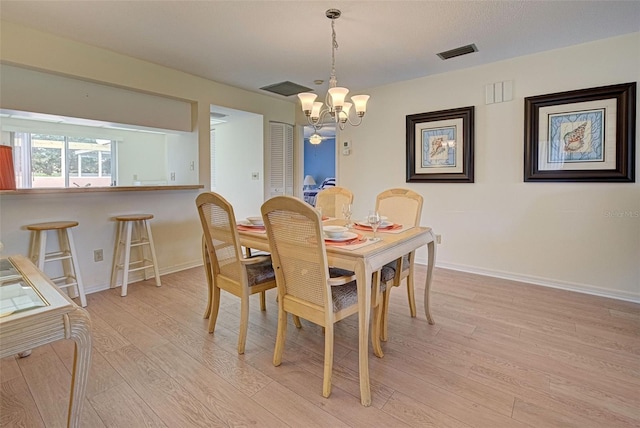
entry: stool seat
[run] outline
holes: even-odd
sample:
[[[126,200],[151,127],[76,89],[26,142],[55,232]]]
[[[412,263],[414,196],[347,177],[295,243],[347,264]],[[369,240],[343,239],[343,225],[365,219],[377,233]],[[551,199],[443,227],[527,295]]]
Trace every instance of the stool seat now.
[[[25,227],[29,230],[36,231],[59,230],[78,226],[80,222],[74,221],[58,221],[56,222],[50,222],[40,223],[28,225]]]
[[[57,287],[69,290],[69,295],[73,298],[78,297],[83,307],[87,305],[83,284],[81,277],[71,228],[78,226],[80,222],[74,221],[54,221],[27,225],[26,229],[32,231],[32,237],[29,254],[30,258],[38,268],[46,274],[45,269],[45,263],[54,262],[60,262],[62,266],[62,276],[56,277],[50,277],[50,279]],[[57,232],[58,240],[58,248],[51,251],[47,251],[47,231]]]
[[[117,222],[116,247],[113,262],[110,285],[110,289],[116,287],[119,270],[123,271],[121,296],[126,297],[130,272],[143,271],[144,279],[147,280],[147,270],[153,268],[154,275],[157,287],[161,286],[160,278],[154,245],[149,220],[154,218],[153,214],[141,213],[137,214],[132,214],[113,216]],[[137,249],[138,260],[131,260],[131,252],[132,248]],[[146,249],[149,253],[150,258],[145,253]]]
[[[133,214],[129,215],[125,215],[115,216],[114,219],[118,221],[134,221],[149,220],[154,218],[155,217],[151,214]]]

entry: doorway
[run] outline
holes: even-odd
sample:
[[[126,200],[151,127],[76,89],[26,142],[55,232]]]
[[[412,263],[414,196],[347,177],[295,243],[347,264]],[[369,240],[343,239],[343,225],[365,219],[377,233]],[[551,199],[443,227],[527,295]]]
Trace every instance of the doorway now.
[[[320,188],[325,180],[330,179],[335,179],[336,175],[336,130],[334,125],[326,125],[316,132],[312,126],[304,126],[304,165],[303,172],[305,191]],[[319,135],[319,140],[317,136],[311,137],[315,134]]]

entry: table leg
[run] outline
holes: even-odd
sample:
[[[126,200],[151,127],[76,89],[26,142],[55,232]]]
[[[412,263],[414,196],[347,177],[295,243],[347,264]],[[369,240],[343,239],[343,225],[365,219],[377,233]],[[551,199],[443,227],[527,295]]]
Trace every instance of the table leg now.
[[[82,408],[84,402],[87,382],[90,368],[92,351],[91,322],[88,313],[82,308],[64,315],[67,319],[65,323],[66,327],[65,337],[74,340],[75,344],[72,379],[67,426],[70,427],[79,427],[80,423]]]
[[[429,324],[433,325],[434,321],[430,309],[430,289],[433,277],[433,270],[435,263],[437,246],[435,242],[435,237],[432,231],[430,233],[431,237],[431,241],[427,243],[428,258],[428,262],[426,279],[425,284],[424,300],[425,314]]]
[[[360,384],[361,404],[367,407],[371,405],[371,398],[368,359],[369,326],[371,303],[371,293],[372,273],[365,268],[364,263],[358,263],[356,270],[358,300],[359,310],[358,314],[359,322],[359,376]]]

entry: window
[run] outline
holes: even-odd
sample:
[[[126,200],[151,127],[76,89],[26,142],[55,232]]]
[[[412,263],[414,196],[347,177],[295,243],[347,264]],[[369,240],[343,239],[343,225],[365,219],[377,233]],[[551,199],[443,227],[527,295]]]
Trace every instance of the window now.
[[[14,149],[14,159],[16,175],[16,184],[18,188],[40,188],[104,187],[114,185],[115,169],[115,154],[116,146],[115,141],[106,139],[84,138],[38,133],[12,132],[11,138]]]

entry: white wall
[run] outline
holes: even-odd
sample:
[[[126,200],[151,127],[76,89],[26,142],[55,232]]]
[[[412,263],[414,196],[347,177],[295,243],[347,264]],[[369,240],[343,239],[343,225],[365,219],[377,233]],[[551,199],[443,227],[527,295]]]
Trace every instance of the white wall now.
[[[179,134],[167,134],[166,138],[167,146],[167,161],[169,174],[168,185],[184,185],[198,183],[199,172],[198,157],[198,136],[194,133],[181,133]],[[171,179],[171,172],[175,173],[175,180]]]
[[[640,301],[640,183],[523,183],[524,97],[640,80],[640,33],[513,59],[470,69],[418,79],[371,89],[367,114],[361,126],[344,130],[339,139],[352,139],[352,156],[339,156],[340,184],[354,191],[356,215],[361,215],[374,206],[376,193],[391,187],[406,187],[421,193],[425,199],[421,224],[431,226],[444,240],[439,247],[436,265]],[[405,183],[405,115],[475,105],[475,184],[426,183]],[[512,102],[484,105],[484,84],[512,79],[514,83],[514,98]],[[424,252],[418,256],[426,260]]]
[[[4,254],[26,254],[29,237],[23,226],[35,222],[68,219],[78,220],[80,225],[75,232],[76,244],[80,257],[81,270],[87,292],[95,291],[107,287],[111,267],[115,227],[111,217],[116,214],[147,212],[155,214],[152,226],[161,273],[165,273],[201,264],[201,232],[194,201],[199,191],[155,190],[149,191],[38,195],[0,195],[0,239],[4,245]],[[209,149],[209,118],[210,104],[256,113],[263,116],[263,136],[267,132],[269,121],[293,123],[295,116],[295,104],[228,86],[105,50],[2,21],[0,28],[0,61],[19,67],[27,68],[190,102],[192,106],[192,125],[198,136],[198,166],[199,182],[209,189],[210,154]],[[93,249],[104,248],[104,262],[93,262]],[[23,96],[33,96],[26,87]],[[0,94],[6,88],[0,87]]]
[[[224,124],[216,125],[215,129],[216,137],[216,163],[214,167],[216,176],[216,192],[220,194],[232,204],[236,217],[240,219],[250,216],[260,215],[260,207],[263,201],[263,144],[264,140],[262,123],[264,119],[259,115],[252,115],[248,117],[243,117]],[[254,172],[258,173],[259,179],[253,181],[252,176]]]

